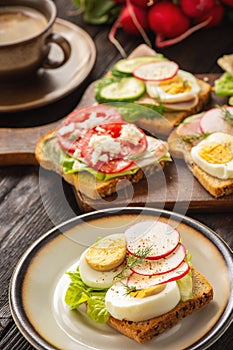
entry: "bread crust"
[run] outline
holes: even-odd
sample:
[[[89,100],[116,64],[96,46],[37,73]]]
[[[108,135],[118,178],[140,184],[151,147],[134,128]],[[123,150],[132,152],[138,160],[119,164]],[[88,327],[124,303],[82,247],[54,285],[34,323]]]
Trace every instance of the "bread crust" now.
[[[176,307],[170,311],[165,314],[146,321],[136,322],[129,321],[123,320],[118,320],[112,317],[110,317],[108,324],[119,332],[136,341],[142,344],[152,339],[162,333],[168,329],[173,327],[182,319],[195,311],[200,309],[207,305],[213,298],[213,289],[211,285],[205,277],[198,271],[194,268],[192,268],[193,292],[193,299],[186,301],[180,301]]]
[[[180,136],[177,133],[175,128],[170,134],[167,140],[169,146],[169,150],[172,156],[176,158],[183,158],[190,170],[194,176],[205,189],[207,191],[214,197],[217,198],[227,195],[233,194],[233,179],[218,179],[218,178],[208,174],[204,171],[197,165],[193,162],[191,155],[191,149],[192,147],[190,143],[184,142]]]
[[[136,183],[143,179],[145,175],[149,176],[163,169],[164,165],[164,161],[157,164],[151,165],[143,169],[140,169],[134,174],[123,175],[106,181],[102,181],[97,179],[91,174],[87,172],[83,172],[71,174],[65,174],[61,165],[57,162],[48,156],[45,145],[46,143],[56,139],[55,130],[51,130],[41,137],[38,142],[35,149],[35,155],[38,162],[41,166],[48,170],[54,171],[63,177],[64,180],[73,186],[75,191],[78,198],[86,197],[95,200],[106,197],[111,195],[117,191],[121,190],[132,184]],[[129,180],[127,181],[121,181],[123,180]]]
[[[201,89],[199,96],[198,103],[189,110],[167,112],[163,113],[163,118],[147,119],[140,119],[135,122],[138,126],[152,134],[152,135],[159,136],[159,135],[168,136],[171,131],[182,121],[187,117],[198,113],[203,110],[204,107],[209,101],[211,93],[211,85],[203,80],[197,79],[197,81]]]

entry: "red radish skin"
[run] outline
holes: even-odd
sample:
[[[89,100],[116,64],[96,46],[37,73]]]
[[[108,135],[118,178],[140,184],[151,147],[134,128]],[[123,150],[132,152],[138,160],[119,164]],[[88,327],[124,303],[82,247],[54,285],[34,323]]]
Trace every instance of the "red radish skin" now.
[[[171,254],[164,258],[156,260],[152,260],[144,259],[144,261],[139,265],[132,269],[132,271],[138,274],[148,276],[156,275],[160,275],[175,270],[184,261],[186,253],[185,247],[181,244],[179,244],[175,251],[174,250]]]
[[[126,5],[124,5],[120,13],[119,17],[113,25],[109,34],[109,39],[116,47],[122,56],[123,57],[127,56],[123,48],[116,38],[115,39],[117,29],[122,27],[125,32],[131,35],[141,35],[148,46],[151,46],[150,40],[147,36],[146,32],[149,28],[147,10],[141,7],[132,4],[130,0],[126,0]]]
[[[196,23],[200,23],[210,18],[210,20],[206,27],[207,28],[214,27],[220,24],[223,19],[224,15],[224,7],[219,3],[218,3],[206,13],[201,16],[202,17],[196,18]]]
[[[127,245],[127,249],[130,254],[137,256],[138,251],[151,247],[151,251],[146,258],[150,260],[163,258],[168,255],[172,253],[177,247],[180,239],[180,235],[178,231],[171,226],[165,223],[159,221],[153,220],[146,220],[138,223],[128,228],[125,232]]]
[[[192,18],[196,18],[201,16],[209,12],[215,5],[215,0],[181,0],[180,4],[181,6],[182,11],[188,16]]]
[[[159,2],[150,8],[148,15],[149,26],[154,33],[159,33],[168,38],[174,38],[180,35],[186,31],[190,26],[190,22],[188,18],[182,12],[180,7],[170,2]]]
[[[156,2],[157,1],[147,0],[130,0],[131,3],[138,6],[143,8],[147,8],[147,7],[152,5],[152,4]]]
[[[178,268],[170,272],[160,275],[148,276],[144,276],[134,273],[131,274],[127,280],[127,284],[128,288],[133,287],[137,289],[143,289],[151,287],[160,284],[162,284],[170,282],[175,281],[182,278],[183,277],[189,272],[190,268],[189,264],[185,262],[183,262]]]
[[[132,35],[137,35],[141,34],[137,26],[133,17],[133,12],[136,19],[140,25],[145,31],[148,30],[149,26],[148,25],[147,14],[146,10],[143,9],[135,5],[130,5],[132,6],[132,12],[130,13],[130,8],[127,6],[123,7],[120,16],[119,20],[124,31],[129,34]]]
[[[222,3],[231,7],[233,7],[233,0],[221,0]]]

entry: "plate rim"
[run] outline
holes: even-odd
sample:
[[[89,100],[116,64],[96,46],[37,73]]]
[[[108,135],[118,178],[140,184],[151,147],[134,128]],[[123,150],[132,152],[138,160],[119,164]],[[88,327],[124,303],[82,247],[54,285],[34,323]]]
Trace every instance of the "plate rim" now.
[[[73,92],[73,90],[82,84],[88,76],[92,70],[94,66],[96,59],[97,53],[96,46],[94,42],[89,33],[82,28],[78,25],[74,23],[59,17],[57,17],[55,21],[54,25],[60,25],[69,29],[72,30],[72,28],[81,33],[90,47],[91,56],[88,62],[88,69],[86,69],[86,73],[83,79],[75,84],[76,83],[72,83],[68,89],[62,90],[60,94],[57,94],[53,97],[47,100],[41,97],[38,101],[34,100],[20,104],[4,106],[0,106],[0,113],[13,113],[26,111],[31,109],[35,109],[46,106],[55,102],[62,98],[64,98],[68,95]]]
[[[8,296],[11,314],[16,325],[19,330],[29,343],[39,350],[55,350],[56,348],[38,334],[28,319],[26,314],[20,305],[20,297],[21,293],[16,293],[16,287],[19,282],[22,287],[23,276],[29,264],[27,262],[34,250],[39,248],[45,240],[49,240],[45,244],[62,234],[60,228],[77,224],[85,219],[90,220],[101,218],[107,214],[111,216],[117,215],[132,214],[142,212],[148,214],[155,214],[180,220],[186,224],[197,230],[215,245],[223,258],[227,268],[229,276],[230,287],[230,295],[233,296],[233,268],[233,260],[231,248],[223,238],[213,230],[199,221],[188,216],[167,210],[161,209],[141,207],[117,207],[115,208],[109,208],[78,215],[59,224],[49,230],[43,234],[30,245],[23,254],[16,265],[10,280]],[[228,302],[224,310],[214,326],[201,338],[190,346],[185,349],[189,350],[204,350],[215,343],[226,331],[230,326],[232,322],[233,304],[233,298],[231,297]],[[214,327],[214,334],[211,332]]]

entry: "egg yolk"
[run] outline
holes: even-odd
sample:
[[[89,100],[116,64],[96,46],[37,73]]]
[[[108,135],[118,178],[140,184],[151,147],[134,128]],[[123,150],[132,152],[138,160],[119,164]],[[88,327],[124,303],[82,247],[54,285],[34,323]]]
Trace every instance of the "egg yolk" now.
[[[224,164],[229,162],[233,159],[233,155],[229,147],[229,143],[222,144],[218,143],[211,143],[209,144],[208,144],[203,147],[202,148],[199,153],[200,157],[207,161],[208,163],[217,164]]]
[[[175,76],[174,78],[161,82],[160,83],[160,87],[167,93],[171,94],[175,94],[189,92],[191,89],[191,87],[188,82],[183,80],[183,78],[179,76]]]
[[[119,266],[124,260],[126,253],[126,246],[121,244],[116,244],[116,242],[111,243],[108,247],[100,247],[96,246],[90,247],[85,256],[87,263],[94,269],[100,271],[109,271]]]
[[[161,284],[159,285],[153,286],[148,288],[136,291],[130,293],[130,296],[136,298],[142,298],[154,295],[159,293],[166,288],[166,284]]]

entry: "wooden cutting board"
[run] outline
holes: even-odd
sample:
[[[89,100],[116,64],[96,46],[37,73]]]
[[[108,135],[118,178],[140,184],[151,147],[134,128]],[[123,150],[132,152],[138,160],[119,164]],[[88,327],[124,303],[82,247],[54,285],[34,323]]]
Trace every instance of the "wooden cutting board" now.
[[[175,161],[165,167],[164,173],[146,179],[126,191],[120,192],[115,196],[108,197],[107,199],[94,202],[86,198],[77,196],[77,200],[81,210],[86,211],[97,209],[107,208],[115,206],[144,206],[164,208],[184,213],[188,210],[213,212],[214,211],[233,211],[233,195],[227,196],[223,198],[215,199],[207,192],[202,187],[193,177],[183,161]],[[34,152],[36,144],[40,137],[49,130],[56,128],[60,121],[57,121],[52,123],[40,126],[28,128],[0,128],[0,166],[37,164]],[[94,103],[94,83],[92,83],[85,92],[82,99],[77,107],[83,107]],[[211,85],[219,75],[217,74],[200,74],[196,76],[200,79],[208,80]],[[213,92],[210,103],[207,108],[223,103],[225,100],[217,98]]]

